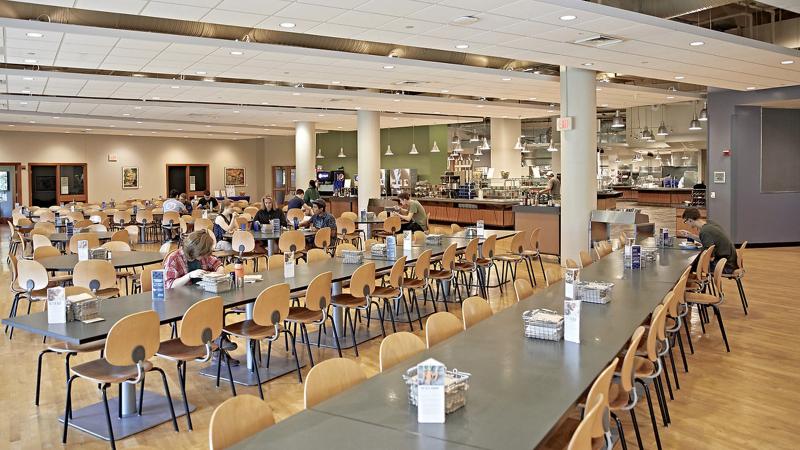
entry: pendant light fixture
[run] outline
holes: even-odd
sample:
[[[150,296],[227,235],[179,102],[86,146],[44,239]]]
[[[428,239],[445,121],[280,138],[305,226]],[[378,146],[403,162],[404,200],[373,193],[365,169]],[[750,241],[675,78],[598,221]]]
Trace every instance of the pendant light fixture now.
[[[625,122],[621,116],[620,117],[620,112],[618,109],[612,121],[611,128],[624,128],[625,126]]]
[[[340,158],[344,158],[347,157],[343,149],[343,134],[344,133],[340,132],[340,151],[338,155],[336,155]]]
[[[387,128],[387,149],[385,153],[384,152],[384,156],[394,156],[394,154],[391,149],[390,140],[390,136],[391,128]]]
[[[469,140],[470,143],[475,143],[480,142],[480,138],[479,138],[478,134],[474,134]]]
[[[463,152],[463,149],[459,140],[456,144],[455,148],[453,149],[453,153],[456,154]]]
[[[699,115],[698,120],[702,122],[708,121],[707,102],[704,102],[704,106]]]
[[[669,133],[666,126],[665,127],[664,116],[665,105],[661,105],[661,109],[662,115],[661,125],[659,127],[656,134],[659,136],[665,136],[669,135]]]
[[[689,130],[694,131],[702,130],[702,127],[700,122],[698,118],[696,108],[697,104],[695,103],[693,119],[691,121],[689,126]]]
[[[524,153],[525,149],[523,145],[522,146],[521,136],[517,139],[515,146],[513,148],[514,150],[523,151]]]
[[[318,152],[316,156],[316,159],[324,159],[325,157],[322,153],[322,152],[321,148],[318,148]]]
[[[484,136],[482,144],[478,147],[483,151],[488,151],[491,149],[489,144],[487,138]]]
[[[554,146],[554,142],[552,138],[550,141],[550,143],[547,149],[548,152],[557,152],[559,151],[557,147]]]
[[[439,147],[438,146],[436,141],[434,141],[433,145],[430,151],[430,153],[439,153],[440,151]]]
[[[412,125],[412,145],[411,149],[409,153],[411,155],[418,155],[419,153],[416,147],[415,142],[415,128],[413,122]]]

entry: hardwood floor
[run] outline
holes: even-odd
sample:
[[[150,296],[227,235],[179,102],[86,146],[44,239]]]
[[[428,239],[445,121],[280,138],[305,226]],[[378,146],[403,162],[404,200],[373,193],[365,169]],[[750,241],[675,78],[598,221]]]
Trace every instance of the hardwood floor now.
[[[776,248],[772,249],[751,249],[746,252],[748,270],[744,282],[751,308],[749,316],[744,316],[734,283],[725,281],[726,300],[722,309],[732,353],[726,353],[716,323],[707,326],[708,335],[702,335],[697,316],[693,317],[693,337],[696,354],[688,356],[690,373],[684,374],[678,358],[681,389],[675,392],[675,400],[669,403],[673,425],[660,429],[663,448],[710,449],[783,449],[796,448],[797,406],[800,401],[800,339],[797,332],[797,318],[800,313],[796,295],[800,286],[795,269],[800,266],[800,248]],[[64,447],[60,442],[62,428],[56,417],[63,412],[65,392],[63,358],[48,354],[44,360],[42,398],[39,408],[33,405],[37,354],[43,348],[41,338],[18,330],[10,342],[6,335],[0,342],[0,448],[17,449],[63,448],[107,448],[107,444],[76,430],[70,430],[69,443]],[[213,381],[197,374],[198,364],[190,364],[187,385],[188,397],[198,408],[192,416],[195,431],[187,432],[185,420],[179,418],[180,434],[168,423],[118,442],[119,449],[149,446],[174,450],[207,448],[209,419],[214,408],[231,395],[228,386],[214,387]],[[294,373],[264,384],[264,393],[279,421],[302,410],[303,391]],[[2,228],[0,251],[0,311],[5,318],[10,305],[8,266],[5,262],[8,249],[8,232]],[[352,350],[345,351],[346,357],[356,359],[370,377],[378,373],[379,338],[359,346],[361,357],[355,358]],[[101,400],[96,385],[78,380],[73,387],[73,404],[76,408]],[[646,407],[641,405],[636,409],[646,448],[655,448]],[[491,289],[490,299],[493,309],[500,310],[512,303],[513,292]],[[154,362],[167,371],[173,396],[179,392],[175,366],[154,358]],[[635,438],[629,422],[623,417],[628,444],[635,449]],[[335,350],[315,351],[315,359],[335,357]],[[258,395],[257,388],[236,387],[238,392]],[[82,355],[72,359],[76,363],[91,359],[97,355]],[[160,389],[157,383],[149,383],[149,389]],[[162,337],[167,338],[168,328],[163,327]],[[34,305],[34,311],[41,310],[41,305]]]

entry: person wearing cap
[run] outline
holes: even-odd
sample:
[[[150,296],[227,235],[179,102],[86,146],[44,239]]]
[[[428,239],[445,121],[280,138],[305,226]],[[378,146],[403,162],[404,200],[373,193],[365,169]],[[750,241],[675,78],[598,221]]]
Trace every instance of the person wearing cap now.
[[[560,199],[560,191],[561,181],[555,175],[553,171],[549,171],[545,174],[548,179],[547,185],[545,188],[538,191],[538,194],[550,194],[553,199],[556,200]]]
[[[326,227],[331,228],[331,237],[335,239],[336,233],[336,220],[333,215],[332,215],[326,211],[326,203],[323,199],[312,200],[312,216],[307,220],[301,223],[300,227],[316,230]]]
[[[401,230],[422,231],[426,231],[428,227],[428,216],[423,206],[416,200],[411,199],[408,193],[400,193],[397,200],[401,206],[394,208],[397,210],[392,214],[398,216],[406,222],[401,225]]]

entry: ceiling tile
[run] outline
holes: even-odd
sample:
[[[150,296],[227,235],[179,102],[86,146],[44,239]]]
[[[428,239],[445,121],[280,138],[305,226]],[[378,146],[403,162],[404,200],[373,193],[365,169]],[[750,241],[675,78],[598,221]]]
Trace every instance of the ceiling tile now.
[[[203,23],[204,22],[245,27],[252,27],[266,19],[265,15],[250,14],[237,11],[230,11],[219,9],[214,9],[200,19]]]
[[[191,6],[183,4],[178,4],[162,2],[150,1],[144,9],[141,14],[145,16],[169,18],[180,20],[198,20],[210,11],[210,8]]]
[[[147,2],[146,0],[116,0],[112,1],[104,0],[78,0],[74,3],[76,8],[103,11],[126,14],[138,14],[143,8]]]
[[[358,10],[361,11],[389,15],[399,17],[407,16],[423,8],[430,6],[430,2],[428,3],[412,0],[370,0],[368,2],[358,6]]]
[[[368,28],[383,25],[395,19],[394,17],[378,14],[355,11],[348,11],[329,20],[328,23],[338,24],[350,26]]]
[[[290,5],[293,2],[281,0],[224,0],[215,7],[224,10],[243,12],[252,14],[267,15],[275,14],[282,9]]]
[[[293,3],[280,11],[278,15],[281,17],[292,18],[313,21],[318,21],[323,22],[331,19],[341,14],[346,11],[345,9],[299,3]]]

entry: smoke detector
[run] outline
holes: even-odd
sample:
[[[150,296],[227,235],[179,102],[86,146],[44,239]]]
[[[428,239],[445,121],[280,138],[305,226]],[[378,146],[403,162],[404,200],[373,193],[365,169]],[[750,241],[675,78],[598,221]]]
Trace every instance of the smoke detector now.
[[[465,15],[467,16],[462,16],[457,18],[452,21],[453,24],[460,25],[471,25],[479,21],[479,18],[471,15]]]

